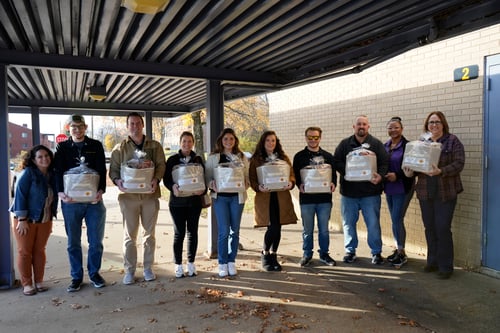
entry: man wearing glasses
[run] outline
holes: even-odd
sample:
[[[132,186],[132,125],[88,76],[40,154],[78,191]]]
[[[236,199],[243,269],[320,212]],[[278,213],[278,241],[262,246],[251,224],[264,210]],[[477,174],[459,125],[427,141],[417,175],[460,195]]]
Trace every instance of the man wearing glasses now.
[[[104,150],[101,142],[90,138],[86,135],[87,126],[83,116],[74,114],[69,119],[70,139],[57,144],[54,160],[57,192],[61,202],[61,207],[64,219],[66,233],[68,238],[68,244],[67,248],[71,271],[70,270],[72,280],[67,289],[68,293],[80,290],[84,275],[81,243],[82,223],[85,218],[88,243],[87,269],[91,284],[96,288],[101,288],[105,286],[105,281],[99,273],[101,266],[103,251],[103,242],[106,214],[106,209],[102,201],[102,196],[106,188],[106,171]],[[88,167],[96,171],[99,175],[98,191],[94,201],[90,202],[77,202],[65,194],[63,178],[65,172],[80,165],[83,158]]]
[[[356,227],[359,217],[359,211],[362,212],[367,229],[367,238],[368,244],[371,250],[372,260],[372,264],[380,265],[384,261],[381,254],[382,250],[382,244],[380,222],[381,194],[383,189],[383,180],[388,170],[389,159],[384,146],[381,141],[369,134],[370,123],[367,116],[361,115],[356,117],[353,126],[354,134],[342,140],[337,147],[334,154],[336,168],[340,174],[341,212],[343,223],[345,255],[343,259],[344,263],[353,263],[356,259],[356,249],[358,245],[358,240]],[[370,180],[360,181],[349,181],[345,179],[347,155],[354,150],[360,148],[364,148],[363,154],[374,154],[376,158],[377,170],[372,175]]]
[[[329,254],[329,244],[330,240],[329,229],[329,222],[331,214],[332,204],[332,192],[334,192],[336,187],[337,179],[334,163],[333,155],[320,147],[322,131],[320,127],[308,127],[305,131],[305,138],[307,146],[296,154],[293,161],[293,167],[296,178],[296,184],[300,192],[299,197],[303,229],[303,256],[299,263],[301,267],[308,266],[311,262],[313,255],[313,248],[314,220],[316,215],[318,229],[319,255],[320,261],[329,266],[335,266],[336,262]],[[301,176],[301,170],[307,167],[312,168],[321,168],[326,164],[331,167],[325,169],[331,173],[331,182],[325,186],[324,190],[318,189],[312,192],[307,191],[305,187],[304,180]]]

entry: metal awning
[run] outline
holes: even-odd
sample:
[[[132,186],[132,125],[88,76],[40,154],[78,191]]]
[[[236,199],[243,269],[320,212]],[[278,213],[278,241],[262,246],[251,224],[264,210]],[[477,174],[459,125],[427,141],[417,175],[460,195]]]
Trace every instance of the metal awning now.
[[[155,15],[137,14],[123,7],[120,0],[38,0],[22,1],[8,0],[0,2],[0,63],[7,64],[9,113],[36,107],[47,112],[77,108],[95,110],[148,110],[172,116],[206,107],[207,98],[206,80],[221,82],[226,100],[263,93],[340,75],[357,72],[413,48],[500,22],[500,2],[495,0],[476,1],[394,0],[373,1],[289,0],[242,0],[238,1],[222,0],[170,1],[165,10]],[[89,89],[94,86],[104,86],[107,92],[105,100],[96,103],[89,96]]]

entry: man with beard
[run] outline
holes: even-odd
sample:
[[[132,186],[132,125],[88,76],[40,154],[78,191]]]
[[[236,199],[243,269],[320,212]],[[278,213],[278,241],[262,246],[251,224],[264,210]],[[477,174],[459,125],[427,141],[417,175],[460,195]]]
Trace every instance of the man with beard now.
[[[383,190],[383,180],[388,168],[388,156],[382,142],[368,133],[370,127],[368,117],[364,115],[356,116],[353,126],[354,134],[351,136],[342,140],[337,147],[334,154],[335,166],[336,170],[340,173],[341,212],[343,221],[344,241],[346,254],[342,260],[346,263],[353,263],[356,259],[356,249],[358,245],[358,240],[356,226],[359,216],[360,209],[364,218],[367,229],[367,238],[368,244],[371,250],[372,260],[372,264],[383,264],[383,259],[381,255],[382,249],[380,222],[381,194]],[[373,172],[370,180],[362,181],[349,181],[345,179],[346,173],[346,165],[347,155],[354,150],[362,148],[362,154],[375,154],[377,163],[377,171]]]

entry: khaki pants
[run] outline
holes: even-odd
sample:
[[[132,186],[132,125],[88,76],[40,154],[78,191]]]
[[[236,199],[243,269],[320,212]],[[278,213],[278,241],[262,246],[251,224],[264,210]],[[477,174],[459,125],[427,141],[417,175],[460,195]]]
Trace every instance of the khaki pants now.
[[[153,194],[121,193],[118,197],[120,208],[123,216],[124,238],[123,248],[124,254],[124,266],[125,272],[134,274],[137,266],[137,238],[140,224],[142,227],[143,261],[144,269],[150,269],[154,261],[155,248],[156,244],[155,231],[159,209],[159,199]]]
[[[28,233],[24,235],[20,235],[16,229],[18,224],[17,218],[14,218],[13,231],[16,240],[18,253],[17,264],[20,276],[22,286],[29,286],[33,285],[33,281],[32,277],[34,274],[34,282],[39,283],[43,282],[45,265],[46,263],[46,246],[50,235],[52,231],[52,221],[41,223],[28,223],[29,227]]]

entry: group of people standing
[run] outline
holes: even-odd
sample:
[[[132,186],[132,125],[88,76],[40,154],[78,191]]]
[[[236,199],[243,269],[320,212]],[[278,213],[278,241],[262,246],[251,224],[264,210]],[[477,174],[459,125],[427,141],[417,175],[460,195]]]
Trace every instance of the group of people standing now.
[[[194,135],[186,131],[180,135],[180,150],[166,160],[162,144],[143,135],[144,119],[134,111],[127,116],[128,137],[115,147],[111,155],[109,178],[121,190],[118,199],[123,219],[124,284],[128,285],[136,282],[138,232],[142,226],[143,275],[145,282],[157,279],[152,267],[156,248],[155,229],[158,216],[161,180],[170,192],[169,207],[174,227],[174,273],[177,278],[196,275],[195,259],[198,245],[198,226],[204,197],[209,191],[217,223],[218,235],[217,247],[218,275],[222,277],[237,275],[236,259],[239,246],[240,225],[249,186],[255,191],[255,227],[266,227],[261,254],[262,270],[279,272],[282,268],[277,255],[283,225],[298,223],[290,191],[297,185],[303,229],[303,256],[298,264],[303,267],[310,264],[313,257],[315,219],[318,227],[319,261],[332,267],[337,263],[329,254],[329,223],[332,207],[332,193],[337,189],[337,172],[340,179],[341,208],[345,253],[342,261],[349,264],[355,261],[358,242],[356,225],[361,211],[367,228],[367,241],[371,251],[373,264],[383,264],[380,220],[381,194],[385,191],[396,249],[386,258],[393,266],[400,267],[406,263],[404,215],[415,190],[419,200],[428,248],[426,272],[438,271],[439,278],[448,279],[453,271],[453,245],[451,224],[458,193],[463,191],[460,175],[465,163],[464,147],[457,137],[449,132],[449,126],[443,113],[435,110],[426,117],[423,130],[430,135],[428,140],[442,144],[439,162],[428,172],[415,172],[401,166],[407,141],[403,134],[402,118],[392,117],[387,124],[389,140],[383,143],[369,133],[369,119],[363,115],[355,118],[352,135],[342,140],[332,154],[320,147],[322,131],[318,126],[305,129],[306,147],[294,155],[293,162],[284,151],[276,132],[268,130],[262,134],[250,159],[240,149],[238,136],[229,127],[222,131],[206,161],[194,151]],[[87,268],[90,284],[99,289],[107,284],[100,274],[106,213],[102,198],[106,190],[106,163],[102,143],[86,136],[87,124],[81,115],[72,115],[69,120],[70,139],[58,144],[55,154],[45,146],[37,145],[25,155],[22,166],[24,171],[17,181],[14,200],[10,210],[14,214],[13,229],[18,249],[17,262],[24,294],[33,295],[48,289],[44,283],[45,249],[60,198],[66,233],[71,279],[67,292],[80,290],[84,276],[81,240],[82,224],[85,219],[88,247]],[[99,173],[99,182],[95,199],[91,202],[76,202],[65,193],[63,175],[82,161],[82,156],[87,166]],[[121,178],[121,168],[138,150],[144,152],[154,166],[150,193],[128,193]],[[201,165],[204,171],[205,189],[188,196],[181,196],[172,174],[175,167],[187,161]],[[365,154],[376,155],[376,170],[369,181],[346,180],[346,156],[361,147]],[[318,160],[330,165],[332,174],[328,192],[308,193],[299,174],[303,168]],[[220,163],[231,163],[236,161],[242,165],[244,172],[244,183],[241,190],[230,192],[218,190],[213,171]],[[259,181],[257,170],[271,158],[276,158],[289,165],[288,183],[278,190],[271,190]],[[182,251],[187,233],[187,266],[183,267]]]

